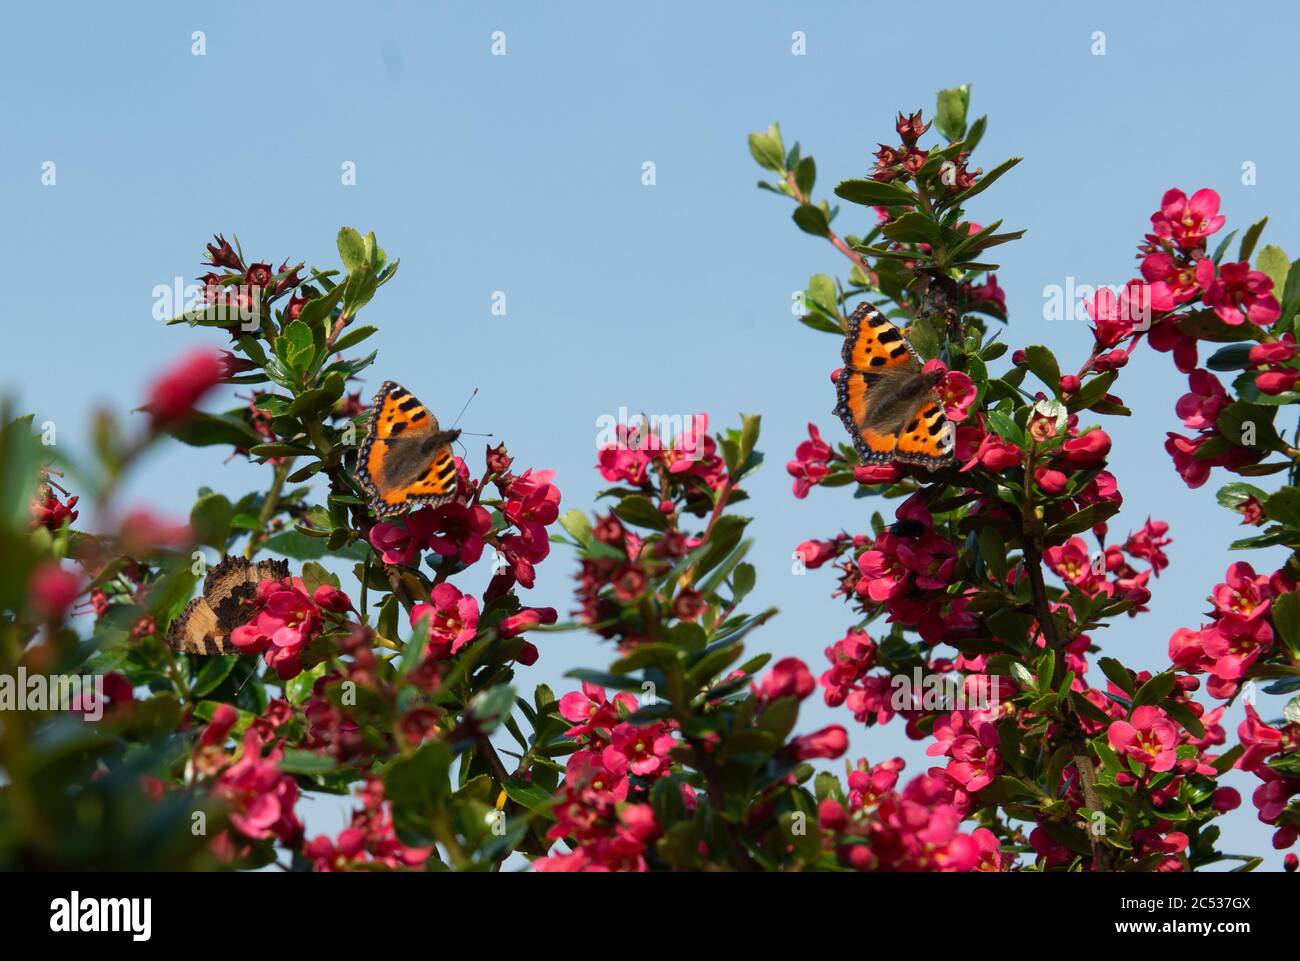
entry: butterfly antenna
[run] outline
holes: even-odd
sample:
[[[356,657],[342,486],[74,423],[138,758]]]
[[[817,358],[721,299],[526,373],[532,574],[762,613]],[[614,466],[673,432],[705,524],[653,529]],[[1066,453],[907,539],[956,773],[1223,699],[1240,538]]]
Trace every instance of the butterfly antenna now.
[[[454,429],[472,401],[479,391],[479,388],[475,387],[470,396],[465,403],[452,426],[453,430]]]

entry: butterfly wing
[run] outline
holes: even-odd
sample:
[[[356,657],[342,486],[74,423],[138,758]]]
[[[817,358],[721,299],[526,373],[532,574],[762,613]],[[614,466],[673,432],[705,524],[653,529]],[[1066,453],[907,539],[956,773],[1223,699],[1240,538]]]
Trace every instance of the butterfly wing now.
[[[203,593],[191,601],[168,627],[167,642],[173,649],[185,653],[205,655],[236,655],[240,653],[228,640],[233,629],[248,620],[259,582],[266,579],[281,580],[289,576],[288,562],[283,560],[265,560],[254,563],[238,556],[228,556],[209,571],[204,583]]]
[[[386,381],[373,400],[367,436],[360,451],[356,473],[359,481],[372,500],[372,508],[382,517],[399,513],[412,504],[441,505],[455,496],[458,478],[450,443],[458,432],[442,431],[435,416],[415,397],[395,382]]]
[[[875,308],[864,301],[851,315],[842,351],[844,365],[837,383],[837,405],[834,412],[841,417],[863,464],[883,464],[897,461],[935,470],[953,461],[954,432],[922,370],[920,358],[900,330]]]

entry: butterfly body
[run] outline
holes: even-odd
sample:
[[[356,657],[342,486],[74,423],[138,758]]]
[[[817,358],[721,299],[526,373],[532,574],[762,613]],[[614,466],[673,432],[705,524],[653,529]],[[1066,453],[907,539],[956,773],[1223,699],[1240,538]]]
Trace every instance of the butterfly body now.
[[[941,375],[926,372],[918,355],[902,333],[870,304],[862,302],[851,316],[842,352],[844,366],[836,385],[838,403],[833,411],[842,419],[863,464],[906,463],[933,471],[953,462],[954,430],[944,413],[934,389]]]
[[[368,433],[359,453],[356,477],[371,499],[371,506],[380,517],[397,514],[416,504],[435,506],[449,502],[455,495],[458,480],[455,462],[450,445],[461,435],[459,430],[442,430],[435,416],[407,390],[393,381],[386,381],[375,396],[371,410]]]
[[[259,583],[265,580],[282,580],[289,577],[288,561],[282,560],[266,560],[255,562],[236,556],[228,556],[210,570],[204,580],[203,592],[192,600],[169,626],[166,641],[173,649],[185,653],[205,655],[235,655],[241,653],[230,642],[231,632],[249,619]]]

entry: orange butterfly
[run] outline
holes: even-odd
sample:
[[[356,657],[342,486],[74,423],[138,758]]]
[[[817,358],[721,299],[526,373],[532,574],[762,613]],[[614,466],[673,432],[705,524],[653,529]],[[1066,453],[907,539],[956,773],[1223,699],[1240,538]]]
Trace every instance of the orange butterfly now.
[[[386,380],[374,397],[368,424],[368,433],[359,453],[356,474],[358,481],[372,500],[372,508],[380,517],[396,514],[415,504],[438,506],[451,500],[457,491],[458,477],[451,445],[460,435],[460,430],[441,430],[435,416],[417,399],[397,383]]]
[[[836,385],[838,403],[833,412],[839,415],[853,441],[863,464],[905,463],[933,471],[954,462],[954,431],[934,389],[942,374],[924,372],[921,360],[900,330],[869,304],[864,302],[851,315],[842,351],[844,366]]]

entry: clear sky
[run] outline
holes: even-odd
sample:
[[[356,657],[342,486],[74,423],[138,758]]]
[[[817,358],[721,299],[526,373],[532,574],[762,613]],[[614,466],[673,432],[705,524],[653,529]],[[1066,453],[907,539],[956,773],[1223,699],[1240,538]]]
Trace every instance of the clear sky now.
[[[1272,215],[1264,240],[1300,253],[1294,160],[1300,148],[1290,73],[1299,18],[1293,4],[1255,3],[1246,15],[1213,3],[1145,4],[934,3],[914,8],[862,3],[320,3],[11,6],[0,41],[5,123],[0,136],[0,264],[6,297],[0,383],[59,430],[59,442],[84,451],[91,405],[135,408],[149,376],[179,352],[212,335],[151,320],[153,287],[195,277],[208,234],[237,232],[248,254],[335,267],[334,235],[342,224],[373,231],[402,269],[366,311],[381,356],[364,391],[395,378],[448,418],[478,386],[482,390],[461,426],[503,437],[520,464],[556,469],[566,508],[592,506],[597,418],[624,408],[667,414],[708,411],[718,427],[741,411],[762,413],[767,466],[750,485],[760,597],[783,613],[750,640],[752,649],[802,656],[816,672],[851,620],[826,575],[791,576],[790,552],[804,538],[865,529],[873,503],[828,490],[794,502],[783,466],[811,420],[838,440],[829,371],[838,365],[838,342],[794,323],[789,302],[814,271],[845,271],[841,256],[791,225],[789,202],[760,191],[744,137],[774,121],[817,158],[823,194],[839,179],[863,174],[898,109],[932,108],[937,89],[970,82],[973,114],[991,117],[977,160],[986,168],[1013,154],[1027,159],[972,206],[973,218],[1029,230],[1023,241],[999,249],[1014,344],[1047,343],[1072,370],[1091,342],[1084,323],[1042,319],[1047,285],[1120,283],[1135,272],[1133,249],[1166,188],[1217,188],[1232,228]],[[1212,502],[1222,471],[1198,493],[1184,488],[1162,447],[1185,383],[1170,360],[1143,347],[1117,385],[1137,416],[1107,421],[1126,507],[1111,529],[1120,536],[1152,515],[1172,524],[1171,566],[1153,586],[1151,612],[1096,639],[1133,666],[1162,669],[1173,629],[1198,626],[1208,592],[1238,556],[1272,571],[1282,550],[1229,556],[1237,519]],[[263,482],[260,468],[223,460],[223,451],[172,448],[147,462],[128,488],[129,499],[179,515],[203,484],[235,496]],[[869,732],[818,703],[805,709],[802,728],[845,722],[855,757],[906,756],[910,775],[927,763],[897,725]],[[523,677],[565,689],[564,669],[607,663],[609,653],[578,633],[543,636],[541,661]],[[1231,776],[1246,804],[1223,822],[1226,849],[1266,854],[1269,869],[1281,865],[1249,801],[1254,777]],[[570,611],[573,560],[561,553],[543,564],[531,601]],[[310,830],[334,830],[348,803],[332,798],[313,806]],[[856,208],[835,224],[843,232],[863,231]],[[506,292],[508,316],[492,316],[493,291]],[[491,56],[492,32],[505,32],[506,56]],[[806,33],[806,56],[791,55],[792,32]],[[44,162],[57,164],[57,185],[41,185]],[[1262,696],[1262,714],[1279,716],[1282,700]],[[656,164],[657,185],[642,186],[643,162]],[[340,183],[344,162],[356,163],[356,186]],[[193,31],[205,32],[206,55],[192,55]],[[1240,182],[1244,162],[1256,163],[1257,184]],[[1093,56],[1095,31],[1105,32],[1106,55]]]

